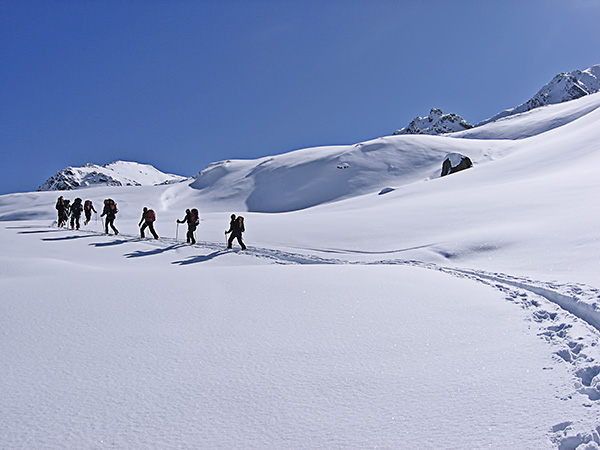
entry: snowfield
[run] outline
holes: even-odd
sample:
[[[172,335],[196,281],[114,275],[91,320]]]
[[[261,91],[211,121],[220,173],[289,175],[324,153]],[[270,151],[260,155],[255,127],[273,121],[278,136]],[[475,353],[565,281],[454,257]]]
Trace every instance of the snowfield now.
[[[308,149],[251,161],[225,161],[213,164],[192,180],[165,186],[87,188],[66,193],[67,198],[93,199],[97,210],[105,197],[115,198],[120,211],[115,223],[121,234],[107,236],[98,217],[79,231],[55,227],[57,191],[0,195],[0,424],[0,449],[550,449],[600,449],[600,181],[600,93],[564,104],[549,106],[470,130],[461,136],[393,136],[351,146]],[[230,213],[245,215],[247,251],[224,248]],[[175,223],[189,207],[199,207],[202,218],[195,247],[185,243],[185,227]],[[156,209],[159,240],[139,239],[137,225],[144,205]],[[455,152],[471,157],[474,168],[439,179],[444,155]]]

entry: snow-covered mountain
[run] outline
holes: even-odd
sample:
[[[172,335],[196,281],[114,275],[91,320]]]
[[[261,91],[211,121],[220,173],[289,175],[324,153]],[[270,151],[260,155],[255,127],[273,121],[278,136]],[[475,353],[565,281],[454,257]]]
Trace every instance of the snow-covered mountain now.
[[[428,117],[417,117],[411,121],[408,126],[398,130],[393,133],[394,135],[415,134],[437,135],[461,131],[474,127],[460,116],[454,113],[444,114],[441,109],[432,108]]]
[[[505,117],[529,111],[543,106],[561,103],[577,99],[600,91],[600,65],[595,65],[585,70],[577,70],[561,73],[557,75],[548,83],[544,86],[530,99],[526,102],[516,107],[501,112],[490,118],[479,123],[478,126],[493,122]]]
[[[37,189],[39,191],[62,190],[70,190],[84,187],[97,186],[146,186],[175,183],[184,180],[182,176],[164,173],[150,165],[133,162],[117,161],[106,165],[87,164],[82,167],[68,167],[56,173]]]

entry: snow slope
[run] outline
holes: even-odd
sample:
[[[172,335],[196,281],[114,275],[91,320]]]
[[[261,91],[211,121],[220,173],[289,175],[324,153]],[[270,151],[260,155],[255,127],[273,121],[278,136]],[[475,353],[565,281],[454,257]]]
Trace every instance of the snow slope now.
[[[600,93],[596,93],[584,97],[578,100],[570,101],[550,106],[545,106],[499,119],[493,122],[478,126],[469,130],[454,133],[450,136],[456,137],[478,139],[521,139],[537,135],[569,123],[600,107]]]
[[[257,449],[403,448],[482,449],[600,449],[600,208],[598,204],[600,151],[600,109],[590,107],[591,96],[571,102],[571,119],[553,128],[565,105],[542,108],[534,120],[542,133],[516,140],[466,137],[394,136],[356,145],[308,149],[253,161],[217,162],[191,182],[160,186],[87,188],[83,193],[97,204],[109,195],[119,203],[118,236],[105,236],[96,218],[81,232],[54,228],[56,191],[0,196],[0,399],[0,448]],[[224,234],[231,212],[245,215],[247,252],[225,250]],[[476,167],[441,179],[436,166],[451,151],[468,155]],[[182,243],[184,208],[196,206],[202,211],[196,247]],[[156,209],[159,241],[138,239],[137,226],[143,205]],[[528,135],[531,115],[510,118],[514,135]]]
[[[233,160],[216,163],[201,172],[190,186],[199,190],[202,197],[217,198],[222,204],[257,212],[281,212],[298,210],[371,192],[378,187],[414,182],[433,177],[439,176],[445,155],[462,150],[474,155],[475,162],[485,160],[492,145],[470,142],[459,142],[433,136],[417,139],[413,136],[390,136],[355,145],[306,149],[256,160]]]

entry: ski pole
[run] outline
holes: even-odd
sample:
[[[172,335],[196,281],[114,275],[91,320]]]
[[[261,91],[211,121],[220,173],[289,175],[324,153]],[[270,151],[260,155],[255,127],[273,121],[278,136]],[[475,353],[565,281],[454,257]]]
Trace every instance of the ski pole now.
[[[178,234],[179,222],[177,222],[176,231],[176,242],[178,242]]]

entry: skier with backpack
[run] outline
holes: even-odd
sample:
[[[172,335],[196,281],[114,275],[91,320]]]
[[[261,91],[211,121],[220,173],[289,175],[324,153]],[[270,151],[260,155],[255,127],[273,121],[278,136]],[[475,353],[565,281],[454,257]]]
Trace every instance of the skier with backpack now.
[[[187,243],[191,243],[193,245],[197,243],[195,239],[194,234],[199,224],[199,214],[198,209],[194,208],[192,209],[186,209],[186,215],[183,220],[177,220],[177,223],[187,223],[188,229],[186,237],[187,237]]]
[[[67,222],[67,216],[65,204],[63,197],[64,196],[59,196],[56,203],[55,208],[57,211],[58,215],[57,224],[59,228],[66,224]]]
[[[63,226],[68,226],[70,216],[71,212],[71,207],[70,200],[68,199],[63,199],[63,206],[64,208],[63,213],[64,221]]]
[[[80,219],[81,213],[83,209],[82,204],[81,205],[82,199],[80,198],[76,198],[73,203],[71,207],[71,217],[70,221],[71,229],[74,229],[76,225],[76,229],[79,230],[80,226]]]
[[[154,228],[154,223],[156,219],[155,212],[151,209],[144,207],[141,219],[138,226],[142,227],[140,229],[141,238],[144,239],[145,237],[144,229],[148,228],[156,240],[160,239]]]
[[[84,223],[84,225],[86,225],[90,222],[91,218],[92,211],[95,213],[97,213],[93,206],[92,201],[87,199],[84,203],[84,212],[86,219]]]
[[[114,221],[118,212],[117,206],[113,199],[104,199],[104,207],[101,216],[102,217],[106,215],[105,226],[105,233],[109,235],[108,227],[110,225],[116,235],[119,235],[118,231],[114,225]]]
[[[244,222],[244,218],[241,216],[236,217],[234,213],[231,216],[230,227],[228,231],[225,231],[225,235],[231,233],[227,243],[227,248],[231,249],[234,238],[236,238],[242,249],[242,250],[246,250],[246,247],[242,240],[242,233],[245,232]]]

